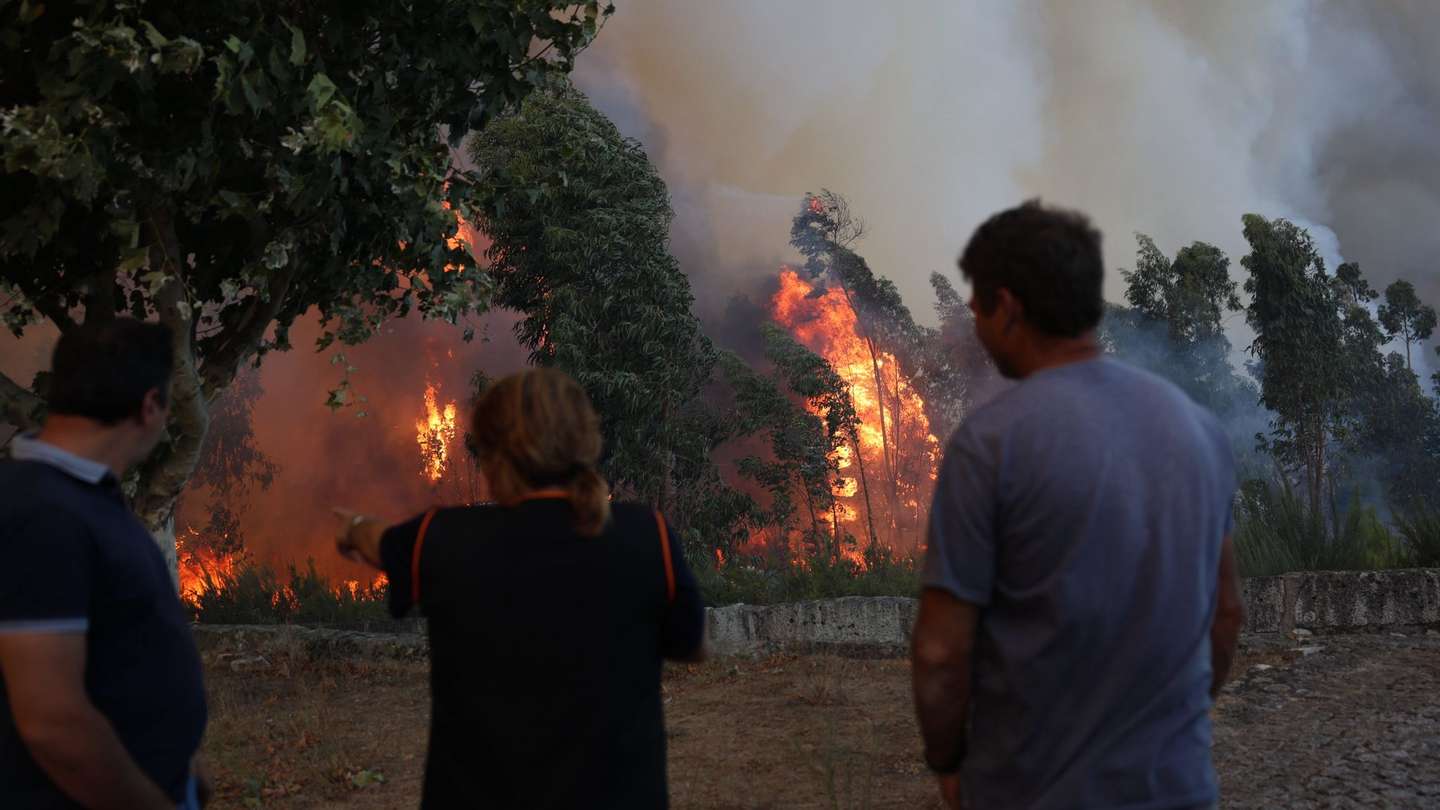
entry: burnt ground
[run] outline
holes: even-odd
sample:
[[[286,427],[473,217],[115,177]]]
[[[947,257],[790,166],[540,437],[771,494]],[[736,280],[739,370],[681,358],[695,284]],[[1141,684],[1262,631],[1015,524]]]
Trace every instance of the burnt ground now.
[[[1402,633],[1245,638],[1237,678],[1217,704],[1215,759],[1222,780],[1223,806],[1239,808],[1440,807],[1440,632],[1417,630]],[[723,660],[669,671],[664,694],[670,740],[671,791],[675,808],[938,808],[920,761],[905,661],[812,655]],[[218,786],[217,808],[410,808],[417,807],[428,711],[425,661],[416,658],[315,652],[298,642],[206,634],[202,639],[212,705],[212,722],[205,746]]]

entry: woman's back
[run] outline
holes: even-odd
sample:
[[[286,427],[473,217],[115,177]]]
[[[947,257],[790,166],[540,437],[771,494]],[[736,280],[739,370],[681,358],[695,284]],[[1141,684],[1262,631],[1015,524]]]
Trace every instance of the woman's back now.
[[[704,613],[695,583],[673,538],[663,538],[655,513],[640,505],[614,504],[606,529],[597,537],[579,534],[571,505],[561,498],[538,498],[507,507],[481,506],[444,509],[390,529],[380,547],[392,585],[392,610],[401,615],[416,603],[429,621],[432,667],[433,719],[424,806],[569,807],[666,807],[664,732],[659,691],[661,658],[692,656],[700,647]]]

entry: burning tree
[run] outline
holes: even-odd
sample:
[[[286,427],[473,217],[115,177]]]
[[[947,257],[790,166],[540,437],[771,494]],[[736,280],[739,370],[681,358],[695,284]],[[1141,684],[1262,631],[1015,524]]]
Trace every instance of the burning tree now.
[[[851,246],[864,233],[865,225],[852,214],[846,199],[829,191],[807,196],[792,224],[791,242],[805,258],[807,281],[790,269],[782,271],[780,289],[772,302],[773,317],[830,362],[849,384],[858,417],[859,446],[854,461],[871,466],[859,489],[879,516],[867,515],[867,521],[878,523],[892,547],[918,543],[938,458],[938,440],[930,426],[933,413],[943,413],[948,423],[961,408],[966,389],[951,359],[935,349],[939,333],[917,326],[892,281],[875,274]],[[937,408],[931,400],[948,403]]]
[[[427,386],[424,397],[425,417],[416,420],[417,441],[422,461],[422,473],[431,483],[437,483],[443,478],[450,466],[450,449],[457,432],[457,408],[455,402],[446,403],[442,408],[437,401],[437,387],[432,383]]]
[[[157,534],[172,526],[173,505],[195,466],[207,429],[209,404],[231,383],[242,364],[289,346],[289,327],[313,308],[325,326],[319,347],[365,340],[382,320],[412,311],[452,321],[487,304],[492,285],[457,237],[457,217],[473,214],[479,174],[454,165],[443,134],[455,141],[520,99],[549,74],[567,72],[611,8],[539,1],[511,5],[450,0],[285,4],[226,1],[188,4],[79,2],[70,13],[52,13],[41,3],[6,3],[0,10],[0,124],[0,155],[6,193],[0,196],[0,269],[5,323],[17,337],[44,320],[61,332],[122,313],[158,319],[174,328],[176,373],[169,437],[131,483],[138,513]],[[0,376],[0,418],[25,428],[43,415],[44,378],[27,386]],[[344,405],[350,393],[343,385],[332,393],[331,405]]]

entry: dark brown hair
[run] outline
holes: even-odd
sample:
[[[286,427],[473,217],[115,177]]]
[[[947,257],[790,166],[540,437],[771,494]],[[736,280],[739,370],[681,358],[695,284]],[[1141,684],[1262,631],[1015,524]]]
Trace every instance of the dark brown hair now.
[[[569,375],[551,368],[534,368],[503,378],[486,389],[477,401],[472,418],[472,434],[477,456],[495,499],[502,504],[516,503],[531,491],[554,488],[565,490],[575,514],[577,531],[590,537],[600,534],[609,518],[609,487],[597,470],[602,446],[597,415],[584,389]]]
[[[63,334],[55,346],[48,380],[47,405],[51,413],[85,417],[109,426],[139,414],[147,392],[153,389],[158,391],[161,404],[167,402],[172,371],[172,331],[165,325],[119,317],[110,320],[83,324]]]
[[[976,230],[959,259],[960,272],[970,281],[982,313],[994,310],[998,289],[1007,288],[1023,306],[1025,319],[1042,333],[1062,337],[1075,337],[1098,325],[1103,315],[1103,267],[1100,233],[1082,213],[1044,206],[1037,200],[1030,200],[1019,206],[993,215]]]

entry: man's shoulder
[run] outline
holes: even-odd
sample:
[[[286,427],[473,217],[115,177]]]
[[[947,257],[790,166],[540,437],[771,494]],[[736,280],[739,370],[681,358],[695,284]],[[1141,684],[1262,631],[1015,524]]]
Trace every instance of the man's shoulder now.
[[[1177,418],[1187,420],[1199,425],[1213,439],[1223,441],[1228,445],[1228,437],[1219,419],[1212,411],[1198,403],[1180,386],[1154,372],[1116,360],[1111,360],[1110,364],[1129,385],[1131,394],[1141,401],[1140,413],[1151,418]]]
[[[1043,372],[1014,385],[987,403],[972,410],[951,438],[950,443],[1004,443],[1005,437],[1017,432],[1044,434],[1067,425],[1079,425],[1093,430],[1101,416],[1135,425],[1153,420],[1201,425],[1211,436],[1224,437],[1224,432],[1216,418],[1175,384],[1156,374],[1108,356]]]
[[[94,497],[86,485],[76,481],[62,471],[42,462],[6,458],[0,460],[0,514],[9,519],[45,514],[54,515],[56,521],[84,516],[89,511],[79,508],[85,505]]]

